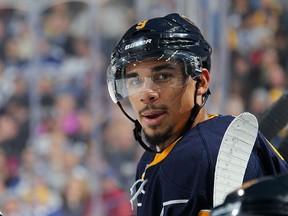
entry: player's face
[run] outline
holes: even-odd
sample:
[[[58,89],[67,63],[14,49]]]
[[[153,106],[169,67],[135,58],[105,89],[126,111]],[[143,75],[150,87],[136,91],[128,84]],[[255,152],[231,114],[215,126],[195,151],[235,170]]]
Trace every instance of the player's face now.
[[[138,120],[142,126],[147,141],[153,145],[165,146],[165,144],[172,142],[177,138],[185,125],[190,115],[192,107],[194,106],[194,92],[195,82],[189,77],[183,75],[183,67],[180,63],[162,60],[158,61],[151,59],[147,59],[140,63],[128,65],[126,68],[126,77],[129,77],[127,85],[127,91],[131,91],[129,85],[135,86],[136,84],[139,89],[134,94],[130,94],[129,99],[131,103]]]

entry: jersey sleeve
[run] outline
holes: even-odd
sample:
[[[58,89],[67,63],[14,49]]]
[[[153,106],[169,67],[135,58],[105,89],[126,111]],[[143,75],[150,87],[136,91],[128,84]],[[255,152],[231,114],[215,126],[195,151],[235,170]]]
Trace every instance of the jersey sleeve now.
[[[262,171],[264,175],[278,175],[288,173],[288,165],[287,163],[277,150],[264,136],[260,131],[258,134],[258,136],[255,144],[257,149],[257,157],[259,158],[261,166]]]

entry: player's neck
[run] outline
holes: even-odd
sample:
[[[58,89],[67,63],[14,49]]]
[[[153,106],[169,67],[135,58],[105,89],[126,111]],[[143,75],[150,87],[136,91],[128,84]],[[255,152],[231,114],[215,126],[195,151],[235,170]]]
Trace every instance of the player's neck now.
[[[179,137],[181,133],[178,133],[173,135],[162,144],[157,146],[156,145],[157,151],[162,151],[167,148],[167,147],[175,142]],[[197,124],[202,122],[208,119],[208,114],[203,106],[199,112],[191,128],[195,127]]]
[[[205,107],[202,107],[199,112],[191,128],[195,127],[196,125],[202,122],[207,120],[209,116],[207,112],[206,111]]]

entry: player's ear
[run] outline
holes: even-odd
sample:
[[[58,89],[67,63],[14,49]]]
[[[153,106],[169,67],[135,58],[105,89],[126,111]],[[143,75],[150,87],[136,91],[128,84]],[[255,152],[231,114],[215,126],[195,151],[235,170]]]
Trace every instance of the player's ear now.
[[[199,86],[197,93],[198,95],[202,95],[208,91],[210,79],[210,75],[209,71],[205,68],[203,68],[202,71],[201,75],[199,77],[200,81]]]

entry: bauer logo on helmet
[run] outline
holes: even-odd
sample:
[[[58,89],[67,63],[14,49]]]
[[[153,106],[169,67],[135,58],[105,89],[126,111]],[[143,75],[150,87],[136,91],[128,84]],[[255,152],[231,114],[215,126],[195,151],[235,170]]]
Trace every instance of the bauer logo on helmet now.
[[[128,44],[125,46],[125,50],[126,50],[136,47],[140,46],[145,45],[152,42],[152,39],[145,39],[147,40],[142,40],[134,42],[130,44]]]

